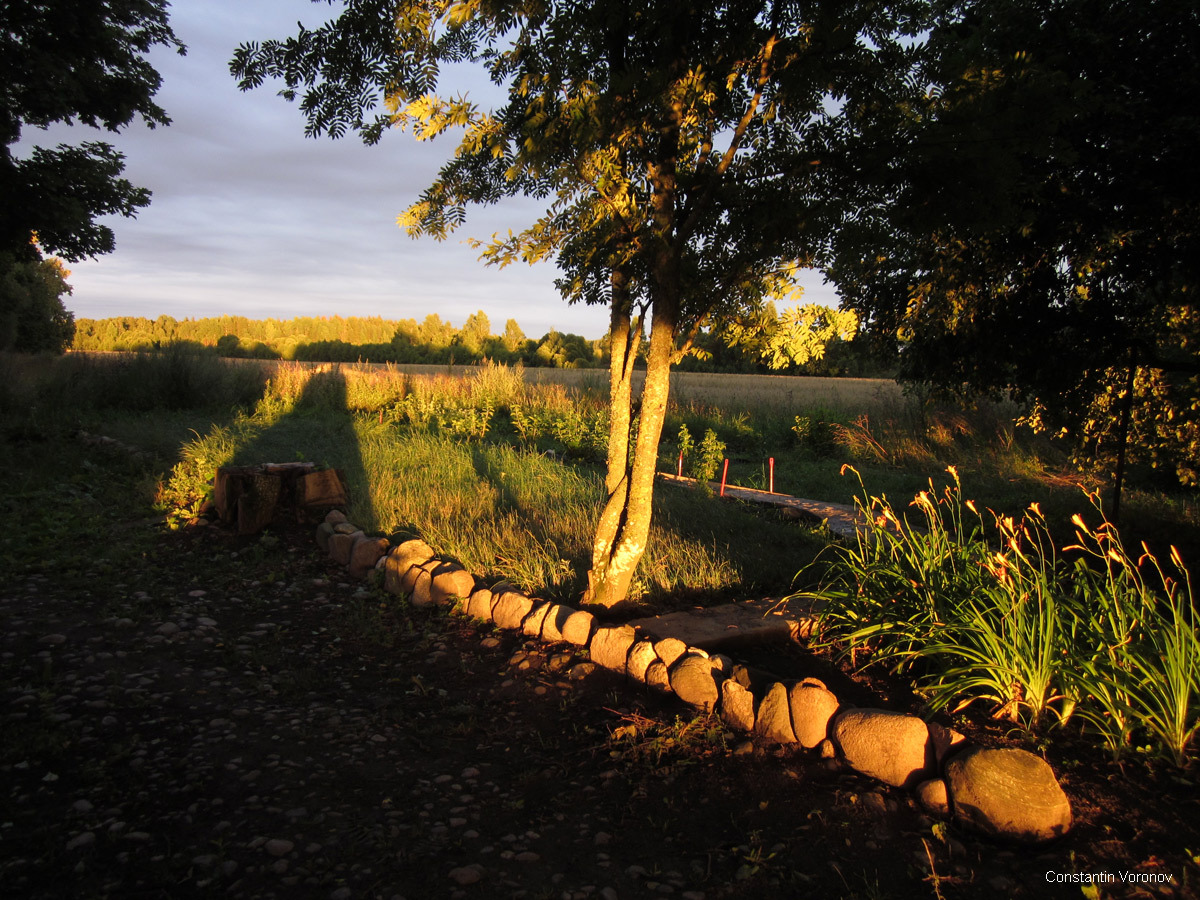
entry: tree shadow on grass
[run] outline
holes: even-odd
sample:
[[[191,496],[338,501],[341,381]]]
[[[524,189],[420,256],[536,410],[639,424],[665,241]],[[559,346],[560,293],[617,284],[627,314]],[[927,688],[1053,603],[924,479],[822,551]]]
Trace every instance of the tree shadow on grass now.
[[[337,365],[315,369],[308,373],[294,405],[235,449],[231,464],[248,466],[270,463],[311,462],[321,467],[339,469],[347,490],[347,514],[363,531],[378,531],[378,520],[353,415],[348,405],[346,377]]]

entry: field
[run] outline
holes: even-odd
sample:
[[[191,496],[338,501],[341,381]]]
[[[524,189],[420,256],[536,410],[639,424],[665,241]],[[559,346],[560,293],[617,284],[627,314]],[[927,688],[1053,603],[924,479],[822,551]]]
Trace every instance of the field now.
[[[236,539],[200,525],[210,477],[219,464],[311,460],[341,468],[350,480],[353,520],[379,534],[422,537],[481,576],[508,579],[537,595],[574,601],[581,590],[602,484],[597,458],[606,426],[602,373],[235,364],[189,356],[0,359],[1,444],[9,485],[2,506],[12,526],[0,544],[0,558],[16,586],[5,596],[13,684],[46,708],[0,745],[0,766],[43,754],[57,774],[73,769],[69,720],[57,719],[82,667],[103,664],[78,654],[38,674],[22,661],[36,660],[40,635],[76,637],[68,623],[93,615],[96,641],[118,640],[114,622],[144,623],[147,635],[181,610],[260,632],[259,621],[286,621],[261,648],[245,636],[218,644],[230,681],[268,678],[296,722],[325,694],[347,696],[363,717],[374,701],[359,693],[358,657],[380,674],[360,691],[388,694],[390,717],[452,708],[463,730],[429,734],[438,754],[469,767],[455,736],[474,735],[489,700],[470,687],[496,674],[470,669],[470,627],[393,604],[366,589],[332,583],[308,558],[306,533]],[[1065,781],[1080,822],[1073,837],[1048,853],[1057,866],[1164,868],[1195,879],[1197,791],[1191,776],[1197,698],[1194,602],[1183,561],[1196,559],[1197,512],[1194,497],[1137,492],[1127,499],[1120,560],[1079,476],[1050,447],[1012,429],[1012,409],[937,409],[882,382],[678,375],[659,468],[703,475],[731,459],[731,481],[762,488],[771,456],[778,491],[848,503],[856,497],[901,525],[902,541],[881,535],[837,551],[819,526],[664,487],[657,498],[655,533],[639,581],[640,601],[649,611],[813,590],[839,602],[827,623],[826,678],[875,657],[877,663],[856,675],[861,706],[886,703],[952,721],[977,739],[1044,751]],[[719,727],[703,720],[670,722],[675,711],[640,701],[631,705],[605,684],[559,695],[559,678],[525,675],[491,656],[513,690],[531,690],[539,750],[521,744],[558,778],[620,785],[664,804],[658,832],[711,843],[707,876],[682,857],[675,879],[718,896],[790,896],[817,884],[823,896],[986,896],[1000,884],[1011,893],[1038,896],[1037,874],[1010,861],[998,865],[991,848],[909,815],[902,795],[883,797],[880,823],[855,800],[871,790],[799,759],[790,761],[795,784],[776,784],[769,750],[754,750],[756,788],[734,776],[734,758]],[[791,795],[820,814],[819,840],[846,839],[830,857],[837,874],[800,858],[808,833],[743,794]],[[722,814],[739,823],[737,835],[711,821],[711,834],[690,834],[714,810],[698,810],[669,787],[688,770],[734,793],[713,799]],[[646,816],[603,791],[600,807],[633,830],[615,858],[645,866]],[[585,732],[541,720],[569,696],[593,696],[608,719],[571,707]],[[49,784],[16,787],[27,807],[71,805]],[[445,868],[465,847],[423,836],[420,850]],[[107,743],[86,753],[125,761],[147,744]],[[1085,648],[1094,629],[1125,621],[1103,653]],[[63,783],[113,790],[105,772],[77,772]],[[508,806],[489,813],[541,830],[534,812]],[[1029,567],[995,561],[1008,540],[1018,538]],[[179,664],[148,657],[127,671],[134,678]],[[906,591],[937,584],[942,604],[909,601]],[[18,850],[62,868],[61,846]],[[789,652],[758,661],[784,671],[798,662]],[[1070,566],[1083,562],[1071,580],[1058,580],[1056,553]],[[213,671],[200,655],[179,676]],[[29,630],[38,603],[54,614]],[[975,654],[966,674],[946,660]],[[532,649],[501,643],[514,661]],[[842,878],[869,857],[864,878]],[[161,862],[163,884],[182,872]]]

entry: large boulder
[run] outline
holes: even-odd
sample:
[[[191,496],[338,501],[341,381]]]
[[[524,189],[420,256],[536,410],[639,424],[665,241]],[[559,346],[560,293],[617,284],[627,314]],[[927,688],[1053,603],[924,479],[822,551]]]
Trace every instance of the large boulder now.
[[[918,717],[877,709],[852,709],[841,713],[834,718],[830,735],[846,763],[855,770],[892,786],[910,789],[936,774],[934,749],[926,723]]]
[[[1019,748],[992,749],[977,747],[956,754],[946,765],[945,778],[954,818],[961,824],[989,835],[1026,843],[1042,843],[1066,835],[1072,824],[1072,815],[1069,801],[1049,765],[1040,757]]]

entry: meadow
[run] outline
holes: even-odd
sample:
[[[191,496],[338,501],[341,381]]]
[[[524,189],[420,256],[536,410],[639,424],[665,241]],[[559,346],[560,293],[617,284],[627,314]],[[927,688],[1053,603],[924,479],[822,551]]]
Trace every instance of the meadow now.
[[[1005,404],[939,407],[886,381],[676,374],[659,469],[709,478],[729,458],[731,483],[765,489],[772,458],[776,490],[813,499],[862,505],[874,524],[854,542],[834,543],[821,527],[664,485],[657,493],[655,525],[636,586],[639,603],[652,612],[747,597],[817,597],[829,605],[819,641],[854,670],[867,665],[912,680],[933,710],[960,711],[971,704],[1033,735],[1070,727],[1119,759],[1139,747],[1184,766],[1191,756],[1200,692],[1200,646],[1189,570],[1200,530],[1195,496],[1131,491],[1119,530],[1103,516],[1102,485],[1071,469],[1053,446],[1013,426],[1017,410]],[[79,433],[102,434],[146,451],[153,462],[143,484],[172,528],[200,521],[218,465],[306,460],[340,468],[350,484],[352,520],[395,541],[418,536],[482,577],[508,580],[532,594],[574,603],[584,587],[592,533],[603,496],[602,462],[607,432],[606,373],[591,371],[260,363],[171,353],[0,359],[0,410],[5,414],[4,452],[29,455],[41,443]]]

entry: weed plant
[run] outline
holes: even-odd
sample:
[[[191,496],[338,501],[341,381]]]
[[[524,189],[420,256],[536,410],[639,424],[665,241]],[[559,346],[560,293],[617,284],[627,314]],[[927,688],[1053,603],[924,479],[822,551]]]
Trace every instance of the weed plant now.
[[[975,702],[988,703],[994,717],[1009,719],[1030,733],[1076,724],[1097,737],[1118,760],[1142,738],[1177,765],[1185,765],[1200,719],[1200,638],[1191,583],[1180,553],[1173,547],[1165,565],[1144,546],[1136,558],[1127,553],[1113,524],[1103,519],[1097,497],[1091,497],[1101,523],[1093,528],[1078,514],[1072,518],[1076,542],[1058,551],[1041,508],[1033,503],[1020,518],[990,512],[990,522],[971,500],[964,500],[957,472],[951,467],[951,483],[939,492],[931,484],[900,513],[884,498],[864,493],[857,506],[864,525],[855,541],[834,551],[837,557],[821,590],[811,593],[826,603],[820,621],[820,641],[856,666],[878,664],[914,679],[932,709],[958,711]]]

